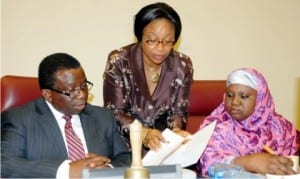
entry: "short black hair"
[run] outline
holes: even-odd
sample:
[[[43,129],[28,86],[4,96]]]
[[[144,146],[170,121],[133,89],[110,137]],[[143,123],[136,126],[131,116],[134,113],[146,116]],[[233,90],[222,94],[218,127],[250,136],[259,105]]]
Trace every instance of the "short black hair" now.
[[[175,42],[177,41],[180,35],[182,26],[180,18],[178,14],[172,7],[165,3],[160,2],[156,3],[150,4],[144,7],[135,15],[134,26],[134,32],[136,37],[139,43],[142,39],[143,33],[144,28],[152,21],[160,18],[164,18],[170,21],[174,25],[175,31]]]
[[[74,57],[66,53],[55,53],[45,57],[40,64],[38,69],[38,73],[40,89],[54,88],[53,87],[54,85],[56,80],[55,75],[56,72],[63,69],[71,69],[80,68],[81,66],[80,62]]]

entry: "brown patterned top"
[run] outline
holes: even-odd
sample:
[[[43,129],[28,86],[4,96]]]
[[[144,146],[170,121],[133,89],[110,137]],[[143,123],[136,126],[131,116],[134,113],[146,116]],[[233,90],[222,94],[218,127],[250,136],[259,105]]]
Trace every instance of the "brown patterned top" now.
[[[142,50],[139,43],[135,43],[114,51],[109,54],[104,74],[103,96],[104,100],[104,106],[113,110],[120,126],[123,135],[128,137],[129,133],[129,124],[135,119],[141,121],[144,126],[161,130],[168,128],[178,127],[184,129],[186,125],[186,121],[188,113],[189,99],[190,90],[193,79],[193,70],[192,63],[189,57],[183,54],[173,50],[168,57],[163,63],[160,79],[152,96],[150,94],[147,85],[142,57]]]

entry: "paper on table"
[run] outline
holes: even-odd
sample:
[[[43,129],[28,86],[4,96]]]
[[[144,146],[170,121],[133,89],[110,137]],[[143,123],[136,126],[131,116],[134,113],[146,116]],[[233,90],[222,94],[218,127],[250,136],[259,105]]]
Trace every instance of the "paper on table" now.
[[[167,141],[169,142],[165,143],[161,143],[162,146],[160,150],[156,151],[150,150],[144,157],[142,161],[143,165],[146,166],[156,165],[160,165],[162,161],[180,145],[184,140],[184,138],[176,134],[170,130],[169,129],[165,129],[162,134],[166,140]]]
[[[266,174],[266,179],[299,179],[300,178],[300,174],[288,175],[280,175]]]
[[[205,149],[215,127],[216,121],[214,121],[203,129],[198,131],[194,134],[186,138],[180,136],[168,129],[164,130],[162,134],[169,143],[162,143],[162,147],[159,151],[154,151],[150,150],[145,156],[142,161],[144,166],[157,165],[166,165],[179,164],[183,167],[189,166],[196,163],[201,155]],[[184,140],[188,140],[188,141],[183,144]]]

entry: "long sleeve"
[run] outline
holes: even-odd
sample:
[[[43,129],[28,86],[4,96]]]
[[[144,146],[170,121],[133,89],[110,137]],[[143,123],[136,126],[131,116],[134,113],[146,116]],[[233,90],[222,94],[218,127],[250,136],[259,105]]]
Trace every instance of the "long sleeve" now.
[[[108,58],[106,69],[104,73],[103,95],[104,101],[104,106],[108,107],[108,108],[113,110],[119,125],[121,126],[121,131],[124,136],[129,136],[129,124],[135,119],[131,115],[129,111],[131,107],[129,101],[129,96],[132,92],[130,86],[127,85],[130,83],[127,78],[129,72],[122,70],[126,64],[118,63],[121,57],[117,55],[111,54]]]
[[[51,139],[47,141],[41,142],[41,140],[33,138],[29,139],[28,136],[41,135],[46,135],[39,133],[42,131],[35,131],[36,122],[29,123],[27,119],[21,120],[21,118],[17,119],[23,114],[10,116],[11,113],[4,113],[1,117],[2,122],[1,127],[1,173],[2,177],[24,178],[25,177],[44,177],[55,178],[58,167],[64,159],[62,151],[58,153],[62,154],[52,158],[50,157],[44,158],[43,155],[37,154],[34,158],[32,154],[41,152],[49,155],[50,156],[56,152],[58,152],[57,147],[54,146],[50,147],[51,144],[53,144]],[[49,145],[43,145],[44,142],[49,143]],[[36,145],[32,143],[40,144],[41,145]],[[23,115],[24,118],[27,115]]]

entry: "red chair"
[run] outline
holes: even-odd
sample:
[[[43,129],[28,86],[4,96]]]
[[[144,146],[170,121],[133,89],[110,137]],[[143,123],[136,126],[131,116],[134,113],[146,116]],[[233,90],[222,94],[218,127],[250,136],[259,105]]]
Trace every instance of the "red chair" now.
[[[187,122],[186,130],[190,132],[191,133],[195,133],[199,128],[205,117],[206,117],[223,101],[223,97],[225,92],[226,85],[226,81],[224,80],[194,80],[192,85],[191,88],[190,98],[189,115]]]
[[[15,107],[20,106],[24,104],[41,96],[41,94],[37,77],[19,76],[7,75],[2,77],[1,78],[1,112],[8,109]]]

